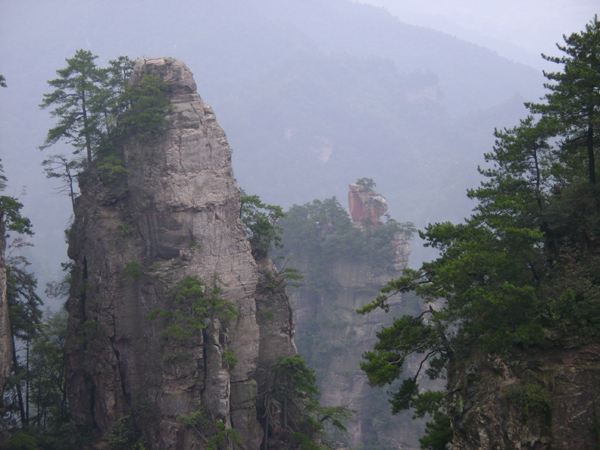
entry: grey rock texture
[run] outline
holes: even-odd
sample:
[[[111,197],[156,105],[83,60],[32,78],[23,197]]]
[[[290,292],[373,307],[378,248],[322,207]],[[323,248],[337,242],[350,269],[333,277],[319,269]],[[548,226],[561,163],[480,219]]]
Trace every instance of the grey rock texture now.
[[[401,275],[408,262],[411,250],[408,236],[399,231],[391,243],[395,249],[393,261],[384,269],[371,267],[366,263],[349,260],[338,260],[324,267],[326,274],[337,287],[334,293],[322,294],[303,288],[293,292],[298,347],[302,354],[316,371],[321,392],[321,404],[328,406],[346,405],[357,412],[347,424],[348,434],[346,440],[350,448],[366,448],[378,446],[385,448],[418,448],[417,438],[422,428],[422,423],[415,424],[410,414],[401,414],[392,418],[385,388],[377,390],[369,386],[367,376],[360,368],[363,352],[372,349],[377,340],[376,333],[384,326],[389,326],[395,317],[417,312],[409,308],[419,308],[415,299],[409,300],[400,296],[390,299],[390,312],[375,311],[365,316],[357,314],[356,310],[373,301],[381,289],[388,281]],[[304,283],[308,285],[313,275],[305,261],[294,260],[293,264],[305,275]],[[350,205],[352,211],[354,191],[351,184]],[[378,215],[367,217],[380,219]]]
[[[69,305],[69,337],[66,350],[69,400],[75,420],[106,437],[117,420],[144,438],[148,449],[205,449],[208,428],[183,426],[180,416],[201,413],[210,428],[219,419],[228,427],[234,427],[248,450],[260,448],[263,434],[257,412],[257,375],[278,357],[294,354],[293,321],[287,295],[259,292],[259,279],[264,275],[250,253],[245,227],[240,220],[240,194],[231,168],[231,150],[211,108],[198,95],[191,71],[180,61],[168,57],[138,59],[131,83],[137,83],[148,73],[160,76],[168,85],[171,105],[167,132],[141,140],[132,135],[122,147],[126,173],[108,182],[101,170],[92,170],[82,180],[68,252],[75,265]],[[172,317],[177,307],[172,292],[185,277],[195,277],[205,284],[206,298],[216,288],[221,291],[215,295],[234,304],[240,315],[226,324],[215,315],[205,320],[206,328],[182,338],[173,338],[173,325],[185,331],[186,319],[196,313],[188,308],[178,322]],[[280,310],[274,321],[262,324],[258,316],[265,307]],[[227,361],[232,353],[237,359],[235,366]]]
[[[552,348],[531,348],[506,358],[493,358],[475,347],[468,358],[462,359],[449,368],[448,392],[452,393],[449,410],[454,430],[454,450],[522,449],[533,450],[562,449],[579,450],[597,448],[600,443],[600,344],[578,339],[572,342],[563,342]]]

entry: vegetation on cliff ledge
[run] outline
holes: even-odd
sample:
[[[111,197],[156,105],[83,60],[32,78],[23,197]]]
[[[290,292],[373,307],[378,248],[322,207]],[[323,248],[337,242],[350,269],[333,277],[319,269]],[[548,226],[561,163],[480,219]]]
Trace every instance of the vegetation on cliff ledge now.
[[[97,67],[95,61],[98,57],[87,50],[78,50],[72,58],[66,59],[67,67],[57,70],[58,78],[47,81],[53,91],[44,95],[40,108],[44,109],[52,107],[51,116],[58,119],[54,127],[49,130],[44,142],[39,148],[43,150],[53,146],[60,141],[70,144],[74,148],[72,157],[61,154],[50,155],[43,163],[48,178],[59,178],[62,182],[62,190],[70,196],[74,206],[78,176],[95,162],[105,181],[113,182],[117,174],[125,172],[122,162],[122,145],[124,137],[132,134],[139,140],[145,140],[162,132],[168,122],[166,115],[171,108],[168,97],[169,87],[159,76],[149,73],[144,74],[139,83],[129,83],[136,62],[123,55],[109,62],[106,68]]]

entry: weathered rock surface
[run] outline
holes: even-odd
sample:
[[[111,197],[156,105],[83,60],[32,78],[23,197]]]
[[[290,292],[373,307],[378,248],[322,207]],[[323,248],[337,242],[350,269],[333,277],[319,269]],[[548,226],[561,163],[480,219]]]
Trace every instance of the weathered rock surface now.
[[[545,349],[531,348],[514,355],[509,359],[491,358],[477,348],[467,357],[449,368],[448,391],[452,393],[450,412],[454,430],[454,450],[522,449],[535,450],[558,449],[580,450],[598,448],[600,439],[600,344],[580,340]]]
[[[82,181],[69,248],[74,264],[72,289],[68,303],[69,335],[66,352],[69,401],[75,421],[106,435],[118,420],[145,439],[147,449],[202,449],[207,444],[202,427],[185,427],[178,417],[200,411],[212,424],[221,419],[227,427],[234,427],[248,450],[259,449],[264,434],[257,413],[257,375],[278,357],[295,353],[292,311],[284,291],[266,292],[259,290],[259,281],[266,269],[258,267],[251,254],[244,224],[240,220],[240,195],[231,168],[231,152],[225,134],[216,121],[213,111],[198,95],[191,71],[180,61],[173,58],[146,58],[138,60],[131,82],[139,82],[148,73],[160,76],[169,86],[171,105],[168,130],[153,140],[130,138],[122,150],[126,174],[109,182],[100,170],[92,171]],[[206,285],[206,297],[217,287],[218,297],[234,303],[240,315],[226,325],[215,316],[205,321],[206,329],[177,339],[171,327],[179,325],[185,333],[185,317],[175,323],[173,289],[185,277],[195,277]],[[259,316],[264,309],[276,310],[275,319],[265,322]],[[237,359],[237,365],[228,364],[232,353]],[[270,262],[261,262],[268,270]]]
[[[353,183],[349,185],[349,192],[348,197],[350,214],[355,224],[363,224],[365,220],[375,224],[381,223],[380,217],[387,212],[388,207],[384,197],[374,191],[369,187]]]
[[[291,261],[305,277],[304,284],[309,286],[317,275],[326,278],[337,287],[327,292],[318,292],[304,287],[295,291],[292,297],[294,304],[298,345],[302,354],[317,372],[322,404],[329,406],[346,405],[357,412],[347,425],[349,448],[369,448],[373,447],[401,449],[418,448],[417,438],[422,427],[411,420],[409,414],[401,414],[392,418],[385,390],[377,390],[369,386],[367,376],[360,368],[363,351],[372,350],[377,340],[376,333],[383,326],[390,325],[395,317],[417,312],[419,307],[416,300],[397,297],[390,300],[390,314],[377,310],[365,316],[358,315],[355,311],[375,299],[381,289],[389,280],[399,277],[407,265],[411,250],[408,235],[398,231],[389,245],[394,248],[392,260],[384,267],[371,267],[368,263],[339,259],[323,267],[324,274],[316,274],[310,270],[306,261],[296,259]],[[363,218],[377,223],[384,212],[385,200],[370,189],[356,184],[350,184],[349,204],[356,227],[360,227]],[[328,230],[323,230],[325,240]],[[379,222],[378,227],[387,226]],[[382,198],[374,202],[373,198]]]

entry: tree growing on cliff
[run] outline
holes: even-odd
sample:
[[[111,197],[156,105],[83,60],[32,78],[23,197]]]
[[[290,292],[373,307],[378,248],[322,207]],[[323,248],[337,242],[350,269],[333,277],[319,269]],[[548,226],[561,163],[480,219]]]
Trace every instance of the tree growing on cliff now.
[[[357,185],[363,186],[369,189],[373,189],[376,185],[376,184],[372,178],[362,177],[364,178],[359,178],[356,182]]]
[[[202,332],[208,326],[213,326],[215,319],[219,321],[223,327],[227,327],[228,323],[239,316],[239,312],[234,303],[220,298],[223,291],[221,279],[215,274],[211,283],[207,284],[192,276],[188,276],[179,281],[174,287],[171,296],[172,302],[168,310],[158,309],[151,312],[147,317],[152,320],[160,317],[166,320],[167,325],[163,333],[164,338],[180,341],[194,337],[198,332]]]
[[[23,205],[16,197],[1,195],[0,198],[0,224],[2,224],[1,232],[3,233],[7,230],[15,231],[18,233],[31,235],[33,234],[30,220],[22,215],[20,211]],[[0,161],[0,193],[6,188],[7,178],[4,173],[2,162]]]
[[[263,404],[264,424],[264,449],[268,450],[270,441],[271,425],[274,421],[281,424],[278,438],[288,442],[290,437],[298,444],[300,450],[320,450],[324,447],[314,443],[322,440],[327,422],[339,430],[346,431],[343,423],[354,413],[346,406],[324,407],[319,404],[320,391],[317,386],[314,371],[309,368],[301,355],[297,354],[286,357],[280,357],[268,374],[260,392],[259,397]],[[274,417],[279,411],[280,417]]]
[[[166,113],[171,109],[169,100],[167,96],[169,89],[167,84],[158,76],[151,74],[145,74],[140,83],[127,86],[119,97],[117,103],[121,109],[119,113],[121,132],[134,133],[138,138],[142,139],[146,138],[150,135],[162,132],[167,124]]]
[[[41,109],[52,107],[51,116],[59,119],[56,126],[50,129],[40,149],[46,149],[61,141],[74,146],[74,158],[59,154],[52,155],[43,161],[47,177],[61,180],[59,191],[69,194],[73,206],[77,191],[78,176],[95,161],[104,182],[113,182],[117,175],[127,172],[122,163],[122,144],[124,136],[133,135],[140,140],[162,132],[168,122],[166,116],[170,108],[168,96],[168,86],[160,77],[146,73],[139,84],[128,84],[136,63],[124,55],[108,62],[108,66],[104,68],[96,66],[97,56],[88,51],[78,49],[73,58],[67,58],[67,67],[56,71],[59,77],[47,82],[54,90],[44,96]]]
[[[528,104],[530,111],[537,115],[528,117],[515,128],[496,132],[497,141],[492,152],[484,155],[490,166],[479,170],[487,179],[478,189],[470,190],[468,195],[479,202],[464,224],[439,223],[428,226],[421,236],[428,246],[439,250],[440,257],[416,270],[407,270],[402,277],[387,284],[376,300],[358,311],[365,314],[376,308],[387,309],[387,299],[398,292],[415,291],[427,302],[446,299],[441,309],[430,307],[417,317],[404,316],[378,333],[379,340],[374,349],[365,353],[363,367],[373,385],[382,386],[400,378],[407,358],[417,354],[421,361],[416,372],[404,380],[390,400],[393,411],[414,408],[417,415],[428,412],[436,420],[428,428],[440,438],[433,440],[433,433],[421,441],[423,449],[442,448],[452,438],[449,430],[443,431],[445,399],[444,393],[421,392],[418,379],[423,370],[432,378],[443,377],[449,364],[465,357],[474,346],[503,357],[515,349],[540,345],[556,345],[548,336],[556,335],[598,339],[600,319],[600,281],[597,276],[600,266],[596,236],[600,233],[600,215],[597,208],[596,166],[595,157],[600,143],[596,137],[600,110],[600,79],[598,68],[600,57],[600,25],[595,17],[584,32],[565,37],[566,45],[558,47],[566,56],[544,58],[565,65],[562,73],[547,73],[549,93],[542,104]]]
[[[247,195],[242,191],[241,202],[240,218],[246,226],[252,253],[255,259],[266,258],[272,248],[281,246],[281,239],[282,229],[277,223],[284,215],[280,206],[264,204],[257,195]]]
[[[55,127],[49,130],[41,149],[49,147],[62,140],[75,146],[75,154],[85,151],[87,163],[91,163],[93,156],[93,150],[97,145],[100,138],[100,117],[98,113],[98,105],[93,105],[99,97],[100,85],[106,75],[96,67],[95,61],[98,57],[89,51],[78,50],[73,57],[67,59],[67,67],[57,70],[58,78],[48,81],[49,85],[55,89],[51,93],[45,94],[43,101],[39,107],[43,109],[54,106],[50,116],[59,118]]]
[[[565,46],[557,44],[558,49],[564,54],[558,57],[542,55],[545,60],[562,66],[562,70],[555,72],[543,72],[548,81],[545,86],[549,91],[545,96],[542,103],[528,105],[532,112],[542,114],[556,129],[561,138],[557,150],[561,165],[558,172],[564,172],[565,182],[576,176],[587,177],[590,184],[595,185],[597,168],[596,155],[599,146],[600,98],[600,25],[597,14],[582,32],[564,36]]]

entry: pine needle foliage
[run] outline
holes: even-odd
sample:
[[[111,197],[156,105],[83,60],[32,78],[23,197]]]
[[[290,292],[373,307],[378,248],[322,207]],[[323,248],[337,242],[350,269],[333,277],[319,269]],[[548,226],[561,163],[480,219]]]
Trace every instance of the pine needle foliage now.
[[[600,24],[596,16],[582,32],[563,37],[566,45],[557,45],[563,56],[544,58],[563,67],[561,71],[546,73],[548,94],[538,103],[527,104],[531,114],[516,127],[495,132],[496,142],[492,151],[485,154],[486,166],[478,170],[485,178],[480,187],[468,191],[468,196],[477,202],[472,215],[462,224],[434,223],[420,233],[427,246],[438,250],[440,255],[436,260],[423,264],[419,270],[406,270],[403,276],[388,283],[374,301],[358,311],[364,315],[377,308],[388,310],[388,298],[400,292],[415,291],[427,304],[444,300],[442,307],[429,306],[419,317],[404,316],[379,332],[375,348],[365,353],[362,366],[373,385],[382,386],[404,377],[405,364],[412,355],[419,356],[421,363],[391,396],[392,411],[414,408],[417,416],[427,412],[435,420],[428,425],[428,434],[421,442],[423,449],[442,449],[451,439],[448,419],[444,417],[445,397],[443,393],[423,393],[418,384],[419,375],[425,371],[432,378],[444,377],[448,364],[467,355],[474,346],[506,359],[513,351],[529,347],[559,345],[564,338],[600,339],[600,246],[596,237],[600,235],[596,158],[600,147]]]

